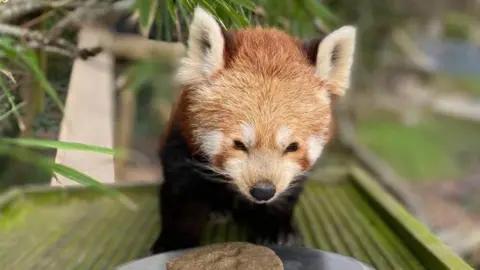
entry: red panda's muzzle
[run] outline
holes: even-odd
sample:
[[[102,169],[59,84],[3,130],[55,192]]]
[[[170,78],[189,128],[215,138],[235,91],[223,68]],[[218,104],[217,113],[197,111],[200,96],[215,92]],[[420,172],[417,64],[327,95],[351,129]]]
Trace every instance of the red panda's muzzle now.
[[[292,160],[286,159],[274,153],[268,153],[257,151],[253,151],[243,157],[226,158],[223,168],[225,174],[229,175],[238,191],[250,200],[256,203],[269,203],[273,201],[288,189],[290,185],[298,175],[302,173],[302,168],[298,163]]]
[[[273,198],[276,192],[276,188],[274,184],[271,181],[267,180],[261,180],[253,185],[250,189],[250,193],[251,195],[256,201],[263,202],[267,201]]]

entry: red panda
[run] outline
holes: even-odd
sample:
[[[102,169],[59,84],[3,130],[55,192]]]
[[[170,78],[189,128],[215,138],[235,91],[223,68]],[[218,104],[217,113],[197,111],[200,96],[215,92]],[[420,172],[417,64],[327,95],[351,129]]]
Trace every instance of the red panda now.
[[[161,233],[150,250],[154,254],[166,251],[197,246],[210,213],[226,212],[240,225],[247,229],[249,242],[289,245],[303,245],[292,221],[293,210],[299,198],[307,174],[320,156],[324,147],[332,135],[332,114],[330,101],[335,96],[342,96],[349,87],[355,47],[356,27],[344,26],[332,32],[322,39],[302,41],[274,28],[249,28],[237,30],[225,30],[206,10],[196,7],[189,31],[187,54],[179,65],[176,78],[181,90],[172,110],[168,127],[160,144],[159,156],[162,163],[164,179],[159,192],[161,221]]]

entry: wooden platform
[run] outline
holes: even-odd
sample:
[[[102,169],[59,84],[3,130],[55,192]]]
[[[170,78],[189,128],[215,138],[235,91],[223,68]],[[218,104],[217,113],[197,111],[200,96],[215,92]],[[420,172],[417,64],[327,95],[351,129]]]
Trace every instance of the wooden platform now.
[[[159,230],[158,224],[156,190],[157,184],[143,184],[116,187],[134,200],[139,206],[138,211],[129,210],[115,200],[104,195],[79,186],[71,186],[64,189],[57,187],[15,189],[0,197],[1,220],[0,225],[0,269],[112,269],[119,265],[146,255]],[[354,167],[343,181],[327,184],[314,179],[309,182],[296,212],[296,221],[308,246],[351,256],[382,270],[395,269],[447,269],[462,270],[471,268],[453,253],[421,224],[386,193],[360,169]],[[244,240],[245,232],[233,224],[210,223],[204,235],[203,243]]]

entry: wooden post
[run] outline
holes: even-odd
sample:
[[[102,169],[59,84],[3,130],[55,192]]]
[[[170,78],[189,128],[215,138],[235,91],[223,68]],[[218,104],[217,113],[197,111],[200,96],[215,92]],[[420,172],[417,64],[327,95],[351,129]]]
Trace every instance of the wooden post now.
[[[114,144],[113,129],[114,113],[113,90],[114,92],[113,57],[109,52],[103,52],[85,61],[80,59],[74,61],[65,107],[65,113],[62,121],[59,140],[69,142],[75,142],[112,148]],[[58,150],[56,157],[56,162],[72,167],[104,183],[115,183],[114,162],[113,156],[88,152],[69,150]],[[94,29],[83,27],[78,34],[79,46],[83,48],[97,46],[99,41]],[[51,181],[51,185],[71,185],[76,183],[64,177],[58,176],[59,184],[54,177]]]
[[[124,157],[118,158],[115,161],[115,171],[118,179],[121,181],[125,178],[125,173],[126,163],[130,155],[129,151],[131,146],[132,139],[135,126],[136,106],[136,94],[128,88],[130,86],[132,79],[132,75],[130,72],[124,76],[126,76],[126,82],[123,86],[121,90],[119,107],[119,117],[117,123],[115,140],[115,144],[117,148],[125,150],[126,154]]]

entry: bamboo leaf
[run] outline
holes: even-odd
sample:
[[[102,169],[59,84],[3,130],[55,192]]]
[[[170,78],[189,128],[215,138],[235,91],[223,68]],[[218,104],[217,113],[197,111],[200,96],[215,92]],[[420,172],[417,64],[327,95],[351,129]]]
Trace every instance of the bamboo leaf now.
[[[215,9],[209,2],[210,1],[202,0],[198,2],[200,3],[201,1],[201,6],[211,14],[222,26],[225,26],[225,24],[221,17],[218,15]]]
[[[0,156],[4,155],[11,156],[11,157],[24,162],[32,164],[48,172],[51,172],[51,168],[49,162],[49,160],[37,154],[37,153],[16,147],[12,147],[6,144],[4,144],[0,143]]]
[[[53,172],[54,172],[67,178],[77,182],[77,183],[85,185],[89,187],[105,193],[106,194],[114,197],[128,207],[133,210],[137,210],[137,205],[125,195],[115,189],[112,189],[91,177],[73,168],[66,166],[62,164],[55,163],[51,165]]]
[[[253,11],[256,7],[256,5],[253,1],[247,0],[231,0],[232,3],[244,8],[248,9]]]
[[[225,1],[219,0],[215,0],[218,4],[219,8],[217,17],[220,18],[230,18],[233,22],[233,26],[236,27],[244,27],[249,25],[249,23],[245,16],[243,16],[236,10],[232,7],[228,5]],[[223,13],[219,12],[223,11]],[[224,16],[219,16],[222,15]]]
[[[140,31],[143,36],[148,36],[149,34],[154,21],[158,10],[158,0],[136,0],[136,10],[138,11],[139,15],[139,21]]]
[[[155,77],[156,71],[155,67],[156,63],[155,61],[150,61],[146,60],[148,61],[141,61],[132,67],[131,71],[129,72],[132,72],[133,76],[132,75],[133,80],[128,89],[130,91],[138,92],[141,87],[145,83]]]
[[[5,113],[1,115],[0,116],[0,122],[6,119],[12,114],[20,108],[24,106],[26,104],[25,102],[21,102],[21,103],[13,107],[8,111]]]
[[[183,21],[184,19],[186,23],[188,25],[190,25],[191,21],[191,19],[188,15],[186,9],[188,9],[189,8],[182,4],[182,1],[178,1],[180,2],[177,5],[177,6],[180,12],[180,17],[183,17]]]
[[[18,160],[34,165],[45,171],[59,174],[80,184],[82,184],[99,191],[105,192],[105,194],[110,195],[117,199],[127,207],[134,210],[136,209],[136,204],[125,195],[119,191],[111,188],[105,185],[99,181],[73,168],[60,164],[58,164],[34,152],[24,148],[17,147],[13,147],[7,144],[0,143],[0,155],[7,155]]]
[[[9,45],[8,39],[0,39],[0,49],[6,54],[9,59],[18,65],[25,67],[26,66],[29,70],[33,72],[36,79],[40,84],[46,91],[62,112],[64,111],[62,102],[60,100],[56,92],[50,84],[38,65],[38,63],[34,54],[32,55],[32,50],[27,50],[26,52],[18,53],[16,49],[10,44]]]
[[[83,151],[92,152],[109,155],[119,155],[123,154],[123,151],[97,146],[84,144],[82,143],[71,142],[57,141],[41,139],[16,138],[11,139],[9,138],[2,138],[0,141],[7,144],[13,144],[18,146],[22,146],[42,149],[49,148],[69,150]]]
[[[304,2],[305,8],[310,9],[316,17],[320,17],[323,20],[327,20],[333,22],[338,22],[339,18],[332,12],[323,4],[320,1],[316,0],[305,0]]]
[[[17,109],[14,96],[8,88],[2,77],[0,75],[0,89],[2,89],[4,93],[7,98],[9,103],[13,110],[13,113],[17,119],[18,125],[21,131],[22,130],[24,129],[24,125],[21,119],[21,116],[18,110]]]
[[[11,39],[5,38],[0,38],[0,47],[2,54],[2,56],[5,56],[8,60],[13,61],[15,62],[16,58],[16,50],[14,46],[14,44]]]
[[[36,78],[36,79],[45,90],[56,104],[61,111],[64,112],[64,108],[63,104],[54,88],[51,85],[43,73],[40,68],[36,57],[35,54],[25,54],[27,55],[22,54],[18,54],[18,57],[24,62],[25,62],[30,69],[34,74]]]

